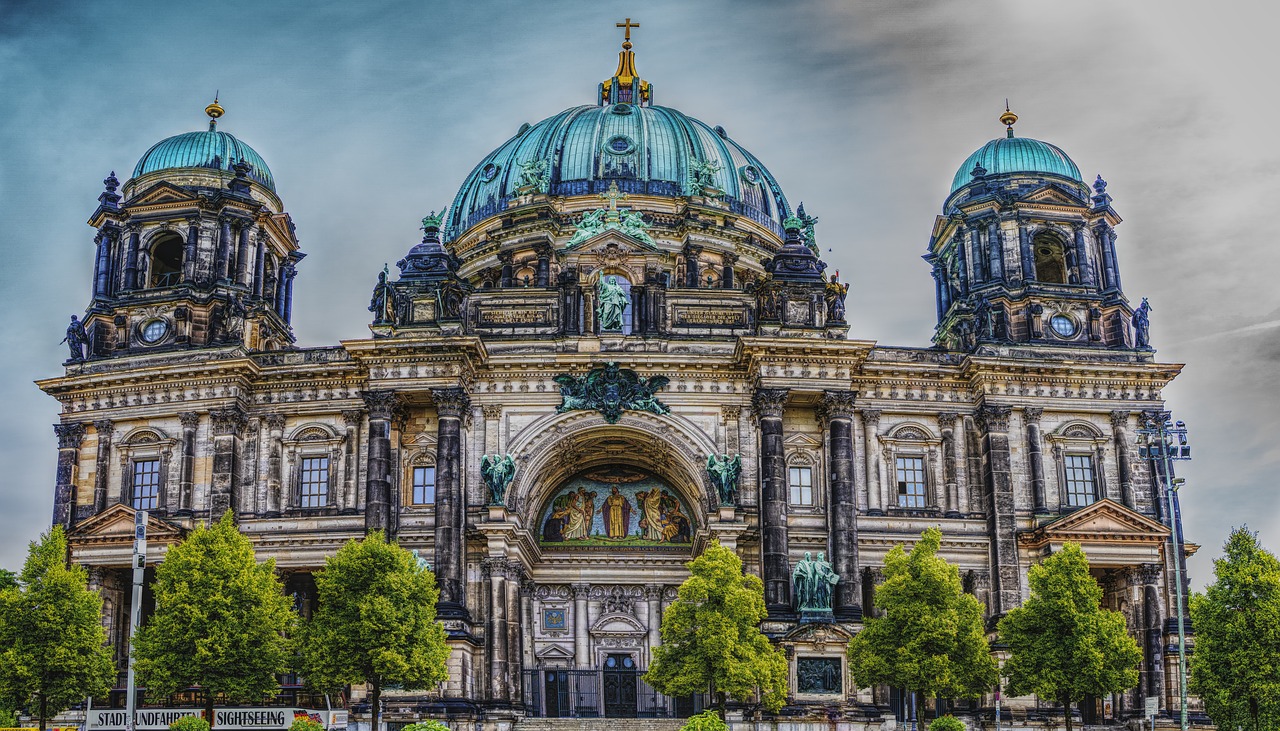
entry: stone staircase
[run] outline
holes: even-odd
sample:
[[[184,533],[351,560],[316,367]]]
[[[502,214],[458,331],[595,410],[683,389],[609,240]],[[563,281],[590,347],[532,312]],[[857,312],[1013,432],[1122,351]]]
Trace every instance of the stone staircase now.
[[[609,718],[584,719],[548,718],[523,718],[515,724],[512,731],[678,731],[685,721],[676,719],[631,719]]]

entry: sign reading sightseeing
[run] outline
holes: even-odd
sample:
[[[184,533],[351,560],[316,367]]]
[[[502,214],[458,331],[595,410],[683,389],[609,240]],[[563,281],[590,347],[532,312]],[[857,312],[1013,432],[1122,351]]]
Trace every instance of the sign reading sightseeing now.
[[[617,423],[623,410],[644,411],[660,415],[670,414],[669,408],[656,398],[654,392],[668,384],[669,380],[666,376],[657,375],[646,378],[638,376],[634,370],[619,368],[617,362],[609,362],[601,366],[596,366],[584,376],[578,377],[566,374],[556,376],[553,380],[561,386],[562,403],[557,409],[558,413],[579,410],[599,410],[609,424]]]

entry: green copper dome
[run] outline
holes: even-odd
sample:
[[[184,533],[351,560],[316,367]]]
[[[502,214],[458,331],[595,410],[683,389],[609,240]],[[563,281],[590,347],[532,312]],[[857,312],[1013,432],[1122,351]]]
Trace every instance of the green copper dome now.
[[[274,192],[275,188],[271,172],[264,160],[256,151],[230,134],[216,130],[215,125],[211,122],[209,130],[184,133],[162,140],[150,148],[139,160],[133,172],[134,177],[157,171],[184,168],[215,168],[232,172],[232,166],[242,159],[253,167],[248,176]]]
[[[986,172],[986,176],[1021,173],[1026,174],[1045,174],[1067,178],[1083,185],[1079,169],[1063,150],[1054,145],[1034,139],[1009,136],[992,140],[969,156],[956,172],[951,188],[951,194],[972,182],[972,172],[979,164]]]
[[[715,128],[671,108],[639,104],[607,103],[574,107],[534,124],[523,126],[517,134],[481,160],[462,185],[450,209],[447,226],[449,238],[455,238],[480,221],[503,210],[522,187],[527,193],[530,175],[522,175],[522,167],[539,171],[539,191],[557,196],[600,194],[614,182],[623,193],[677,197],[691,194],[696,167],[712,180],[732,212],[751,218],[781,234],[781,223],[791,212],[777,181],[757,158],[732,139],[720,126]]]

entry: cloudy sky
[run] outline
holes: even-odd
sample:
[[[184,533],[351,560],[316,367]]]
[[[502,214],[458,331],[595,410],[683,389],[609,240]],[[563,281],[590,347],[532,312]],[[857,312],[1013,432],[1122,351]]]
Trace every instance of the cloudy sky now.
[[[622,18],[634,17],[638,68],[654,85],[657,100],[726,130],[767,164],[791,199],[822,219],[817,232],[826,258],[853,286],[848,303],[853,336],[896,345],[928,345],[934,317],[932,277],[920,257],[954,171],[970,151],[1003,132],[997,120],[1006,96],[1019,116],[1018,134],[1058,143],[1090,179],[1101,172],[1125,221],[1119,228],[1119,258],[1129,298],[1150,297],[1157,357],[1188,366],[1166,395],[1175,414],[1190,424],[1196,453],[1183,496],[1188,538],[1205,546],[1190,569],[1202,584],[1229,529],[1246,522],[1274,549],[1280,547],[1280,494],[1276,490],[1280,291],[1274,286],[1276,201],[1280,199],[1280,148],[1275,127],[1277,51],[1271,14],[1254,2],[971,0],[967,2],[582,1],[490,2],[69,2],[7,0],[0,7],[0,302],[5,324],[0,379],[0,566],[18,567],[28,541],[50,522],[58,408],[31,381],[60,373],[64,322],[88,303],[94,232],[85,224],[109,170],[125,179],[142,152],[163,137],[204,127],[203,108],[218,89],[227,112],[220,126],[255,147],[268,161],[308,257],[296,282],[295,324],[301,345],[324,345],[366,334],[368,292],[384,262],[395,262],[416,240],[421,215],[446,205],[473,164],[520,126],[594,99],[596,84],[614,69]]]

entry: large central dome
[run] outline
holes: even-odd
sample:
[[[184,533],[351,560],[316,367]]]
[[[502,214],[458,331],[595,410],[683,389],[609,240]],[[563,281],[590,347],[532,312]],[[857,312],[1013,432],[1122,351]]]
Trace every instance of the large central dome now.
[[[517,134],[484,158],[467,177],[450,207],[447,228],[449,238],[456,238],[477,223],[505,209],[508,201],[528,190],[528,176],[521,173],[542,161],[540,191],[556,197],[603,193],[614,182],[623,193],[674,196],[690,195],[696,170],[709,175],[731,209],[781,233],[781,223],[791,212],[780,187],[762,163],[718,126],[714,128],[675,109],[650,105],[651,87],[634,74],[628,43],[620,60],[619,73],[600,86],[599,103],[571,108],[532,125],[523,125]]]

